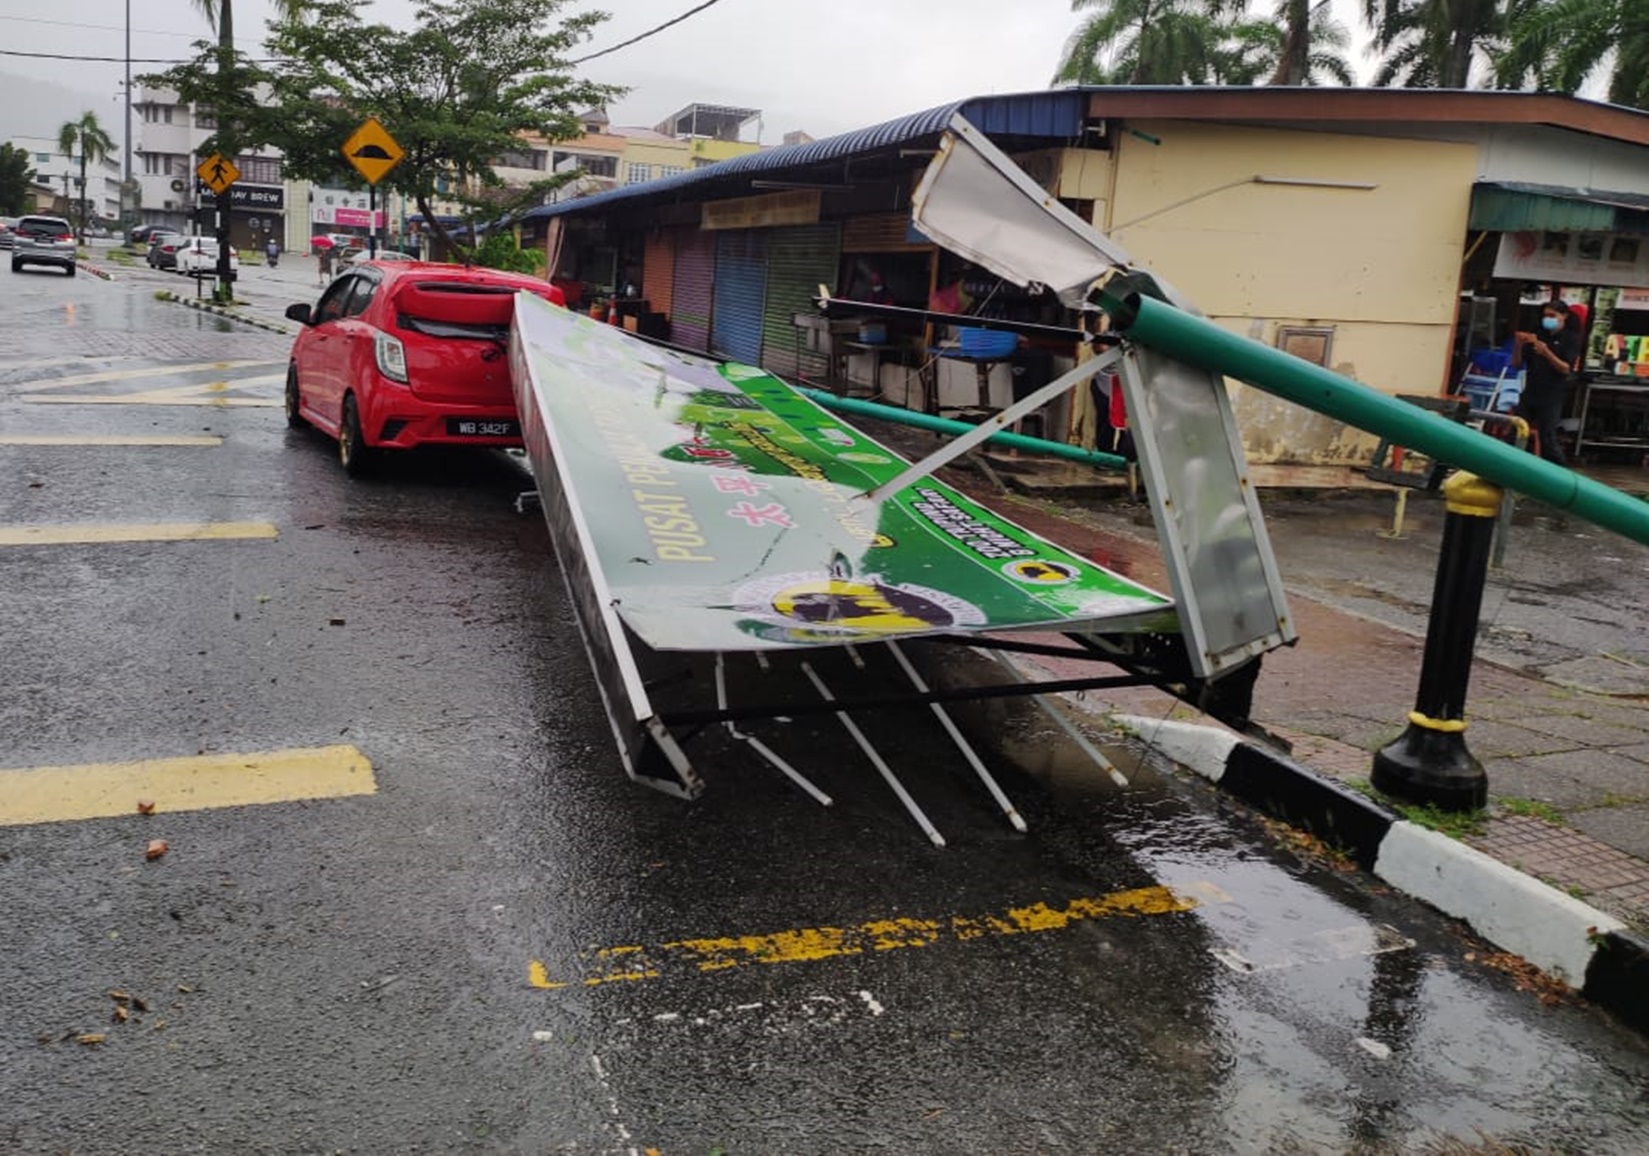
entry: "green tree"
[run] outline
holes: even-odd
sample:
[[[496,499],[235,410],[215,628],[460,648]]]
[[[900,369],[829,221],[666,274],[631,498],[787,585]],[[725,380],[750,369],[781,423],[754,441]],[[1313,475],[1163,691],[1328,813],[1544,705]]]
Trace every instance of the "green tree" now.
[[[67,122],[60,127],[57,147],[66,157],[73,158],[78,154],[80,204],[78,217],[80,240],[85,242],[88,193],[86,178],[88,161],[100,163],[112,153],[115,147],[113,140],[91,111],[85,111],[78,120]]]
[[[1072,0],[1072,12],[1089,13],[1065,43],[1054,81],[1087,84],[1201,84],[1222,81],[1231,61],[1222,53],[1228,27],[1221,19],[1239,5],[1218,0]]]
[[[1524,0],[1513,7],[1508,28],[1509,47],[1496,63],[1497,81],[1508,88],[1529,86],[1572,94],[1599,74],[1607,74],[1607,99],[1614,104],[1649,109],[1649,4],[1641,0]]]
[[[1506,27],[1505,0],[1363,0],[1364,17],[1373,34],[1373,47],[1383,55],[1373,83],[1382,86],[1425,87],[1461,89],[1469,87],[1474,64],[1480,55],[1495,55],[1503,44]]]
[[[289,173],[312,179],[330,178],[340,168],[339,146],[367,115],[377,116],[404,151],[404,158],[381,182],[412,198],[443,244],[452,242],[433,209],[437,198],[455,199],[494,211],[502,184],[494,169],[498,157],[521,146],[521,134],[532,133],[553,141],[580,134],[578,110],[613,100],[624,90],[574,78],[567,57],[607,15],[598,11],[560,17],[572,0],[425,0],[416,11],[416,25],[410,32],[363,21],[352,0],[325,0],[305,7],[303,16],[272,23],[269,53],[283,62],[272,72],[273,114],[265,137],[284,151]],[[513,199],[538,204],[545,192],[569,179],[566,175],[546,178]]]
[[[193,0],[195,8],[203,15],[216,37],[216,43],[196,42],[206,51],[193,63],[197,74],[188,91],[178,85],[181,98],[210,107],[217,119],[218,129],[201,147],[202,159],[216,152],[233,159],[255,142],[258,106],[256,94],[259,72],[248,65],[234,47],[233,0]],[[215,233],[219,252],[215,296],[230,299],[231,251],[229,217],[220,202]],[[278,19],[299,20],[308,6],[305,0],[273,0]]]
[[[0,144],[0,215],[16,216],[23,215],[29,207],[29,189],[35,174],[30,162],[31,153],[6,142]]]

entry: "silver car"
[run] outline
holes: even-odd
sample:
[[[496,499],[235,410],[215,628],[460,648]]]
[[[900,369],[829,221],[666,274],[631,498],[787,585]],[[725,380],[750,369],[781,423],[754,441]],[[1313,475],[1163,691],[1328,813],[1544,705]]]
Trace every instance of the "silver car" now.
[[[12,272],[18,272],[26,265],[50,265],[59,267],[72,276],[76,271],[76,241],[70,224],[62,218],[43,216],[25,216],[20,218],[16,227],[11,259]]]

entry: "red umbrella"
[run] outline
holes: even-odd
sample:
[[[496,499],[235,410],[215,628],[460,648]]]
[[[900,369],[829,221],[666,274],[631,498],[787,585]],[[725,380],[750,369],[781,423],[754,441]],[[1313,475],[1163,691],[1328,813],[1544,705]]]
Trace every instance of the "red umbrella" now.
[[[334,247],[334,241],[330,238],[323,235],[312,238],[311,243],[312,248],[323,249],[329,249]]]

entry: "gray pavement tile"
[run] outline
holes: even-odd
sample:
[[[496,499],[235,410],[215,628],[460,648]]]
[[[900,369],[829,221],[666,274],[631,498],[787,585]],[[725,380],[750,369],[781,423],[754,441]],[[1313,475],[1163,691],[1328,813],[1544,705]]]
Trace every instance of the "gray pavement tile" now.
[[[1490,793],[1500,796],[1521,796],[1549,802],[1563,810],[1600,806],[1613,800],[1630,801],[1649,798],[1649,769],[1642,764],[1605,750],[1572,750],[1515,759],[1484,760],[1490,779]]]
[[[1618,699],[1595,696],[1586,696],[1575,704],[1575,713],[1602,722],[1637,730],[1649,737],[1649,704],[1630,699]]]
[[[1579,744],[1571,739],[1556,735],[1540,733],[1523,726],[1501,721],[1477,718],[1468,702],[1466,740],[1469,749],[1480,759],[1519,758],[1574,750]]]
[[[1485,761],[1490,799],[1509,797],[1525,798],[1547,803],[1566,813],[1571,808],[1594,807],[1604,802],[1607,792],[1564,774],[1531,766],[1527,758],[1497,761]]]
[[[1638,762],[1649,764],[1649,743],[1630,746],[1612,748],[1613,752]]]
[[[1599,808],[1572,813],[1567,820],[1577,829],[1613,847],[1642,859],[1649,859],[1649,804],[1638,804]]]
[[[1557,712],[1541,710],[1535,706],[1518,725],[1541,733],[1573,740],[1576,745],[1594,748],[1629,745],[1644,742],[1646,735],[1644,729],[1623,727],[1591,717],[1585,717],[1570,711]]]

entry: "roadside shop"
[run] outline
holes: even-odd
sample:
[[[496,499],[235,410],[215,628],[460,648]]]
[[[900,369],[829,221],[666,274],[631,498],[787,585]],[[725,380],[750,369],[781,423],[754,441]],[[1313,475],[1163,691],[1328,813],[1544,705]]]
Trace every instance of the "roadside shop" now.
[[[1595,460],[1649,461],[1649,195],[1523,184],[1478,186],[1473,197],[1472,226],[1477,229],[1467,256],[1456,345],[1456,366],[1480,407],[1508,408],[1518,395],[1517,372],[1511,363],[1512,333],[1535,329],[1544,302],[1562,299],[1571,309],[1571,322],[1583,340],[1563,430],[1573,438],[1567,447],[1575,456]]]

